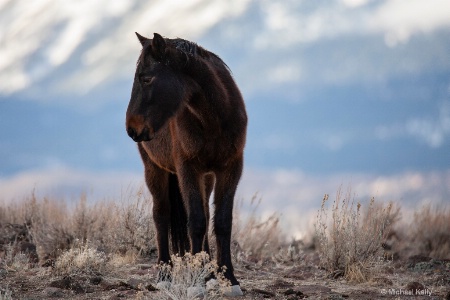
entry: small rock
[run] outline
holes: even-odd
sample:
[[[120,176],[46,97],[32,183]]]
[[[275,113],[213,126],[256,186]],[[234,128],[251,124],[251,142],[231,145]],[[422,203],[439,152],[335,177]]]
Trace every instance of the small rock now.
[[[303,267],[294,267],[290,269],[289,269],[283,273],[283,276],[290,278],[292,278],[298,280],[306,280],[314,276],[311,272],[309,272]]]
[[[230,297],[243,296],[243,293],[239,285],[233,285],[233,286],[226,288],[224,288],[223,292],[224,296]]]
[[[141,282],[138,283],[131,279],[127,282],[123,280],[117,279],[107,279],[109,280],[104,279],[99,283],[100,287],[104,290],[116,290],[121,291],[136,290],[140,290],[140,289],[137,285],[141,283]]]
[[[171,282],[167,281],[161,281],[157,283],[156,288],[160,290],[163,289],[169,289],[171,285]]]
[[[411,267],[414,267],[417,263],[426,262],[430,261],[432,258],[427,256],[421,255],[413,255],[408,258],[408,262]]]
[[[302,292],[294,290],[295,289],[288,289],[282,293],[286,296],[293,295],[300,297],[304,296]]]
[[[104,279],[100,276],[93,276],[95,277],[91,277],[89,281],[90,281],[90,283],[94,285],[99,285],[102,281]]]
[[[316,294],[329,293],[331,292],[331,288],[325,286],[319,285],[305,285],[303,286],[298,286],[298,288],[302,293],[307,294]]]
[[[46,297],[53,298],[62,298],[64,295],[64,293],[62,289],[54,287],[46,287],[42,292]]]
[[[333,294],[329,295],[327,299],[330,300],[340,300],[344,299],[344,296],[340,294]]]
[[[295,285],[291,282],[288,282],[284,280],[280,279],[276,279],[272,284],[267,287],[277,289],[287,288],[290,288],[294,286]]]
[[[136,267],[142,270],[145,270],[152,269],[153,265],[151,264],[137,264]]]
[[[266,297],[275,297],[276,295],[275,293],[268,291],[260,289],[255,288],[253,289],[252,290],[252,291],[263,295],[264,297],[268,296]],[[226,296],[228,296],[227,294]]]
[[[66,276],[61,279],[55,280],[51,282],[50,282],[49,286],[62,289],[75,291],[77,293],[84,293],[85,291],[81,285],[73,278],[69,276]]]
[[[408,290],[412,290],[415,295],[416,291],[417,290],[424,290],[425,288],[426,287],[422,284],[418,282],[410,282],[406,285],[405,289]]]
[[[133,298],[134,299],[134,297],[133,297],[135,292],[133,291],[123,291],[109,298],[111,300],[131,299]]]
[[[210,279],[210,280],[206,282],[206,289],[207,291],[216,289],[219,285],[217,280],[215,279]]]
[[[103,279],[99,284],[102,290],[106,291],[109,290],[123,289],[123,284],[124,284],[120,279],[114,278],[110,278],[108,279]]]
[[[134,278],[130,278],[127,282],[128,285],[132,287],[132,288],[136,290],[140,290],[141,289],[140,286],[144,286],[144,285],[146,281],[141,279]]]
[[[8,272],[7,273],[6,269],[0,268],[0,278],[5,277],[6,276]],[[0,258],[0,262],[1,264],[1,260]]]

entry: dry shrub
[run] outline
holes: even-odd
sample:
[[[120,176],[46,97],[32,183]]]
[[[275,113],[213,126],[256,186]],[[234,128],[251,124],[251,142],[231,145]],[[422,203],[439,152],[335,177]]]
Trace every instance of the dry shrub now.
[[[152,202],[148,193],[144,192],[144,188],[142,187],[135,191],[126,191],[117,202],[109,201],[99,201],[91,205],[87,205],[85,200],[81,199],[76,208],[72,220],[72,225],[74,236],[82,241],[90,240],[92,245],[106,253],[111,254],[119,254],[127,257],[126,261],[130,261],[131,257],[136,258],[143,255],[150,255],[155,249],[155,245],[154,240],[156,235],[151,213],[152,207]]]
[[[142,186],[135,192],[128,192],[120,198],[120,205],[113,205],[108,214],[104,214],[103,219],[99,224],[104,229],[95,231],[99,235],[95,238],[103,240],[104,245],[108,248],[108,252],[125,254],[130,251],[138,256],[143,255],[147,256],[156,250],[156,246],[155,242],[156,234],[152,216],[152,203],[151,198]],[[104,228],[106,223],[109,228]]]
[[[17,252],[16,246],[13,242],[13,244],[6,245],[5,254],[3,258],[0,258],[0,268],[4,269],[8,272],[14,272],[19,271],[26,270],[32,267],[34,265],[30,262],[30,258],[28,254],[20,252]]]
[[[36,245],[38,255],[42,262],[52,256],[54,257],[63,250],[68,248],[72,240],[72,236],[68,232],[68,228],[66,219],[67,215],[66,207],[64,201],[52,200],[46,198],[38,199],[33,191],[29,197],[21,201],[16,201],[8,205],[3,206],[3,210],[5,217],[1,221],[18,226],[23,226],[26,235],[23,239],[31,242]]]
[[[271,260],[274,253],[278,252],[285,239],[279,224],[280,218],[279,213],[274,213],[264,220],[261,220],[261,217],[257,213],[261,200],[255,196],[251,199],[250,206],[251,212],[247,218],[243,218],[240,213],[242,209],[242,203],[234,209],[232,241],[233,241],[233,254],[236,258],[238,263],[244,261],[250,261],[254,262]]]
[[[39,201],[33,192],[30,198],[25,201],[22,205],[23,208],[18,210],[24,212],[23,221],[29,228],[29,232],[31,236],[31,241],[36,245],[37,253],[42,263],[48,260],[52,261],[61,253],[65,250],[70,248],[71,244],[74,240],[74,236],[71,232],[67,217],[68,217],[68,211],[65,202],[60,200],[45,198]]]
[[[416,245],[420,253],[437,259],[450,259],[450,206],[432,206],[428,204],[417,210],[414,214],[414,222],[412,222],[412,240]]]
[[[56,275],[60,275],[65,276],[77,274],[95,274],[102,273],[106,268],[107,259],[105,253],[99,251],[93,248],[91,248],[88,242],[84,243],[80,243],[79,246],[74,247],[63,253],[56,259],[55,265],[53,270]]]
[[[384,263],[382,258],[383,254],[382,244],[386,237],[392,225],[398,220],[399,212],[399,208],[395,208],[392,202],[386,205],[376,204],[374,198],[371,199],[367,209],[363,212],[361,203],[355,203],[350,188],[344,196],[340,188],[337,193],[331,209],[331,220],[328,220],[328,209],[324,206],[328,200],[328,194],[324,197],[321,208],[318,213],[316,224],[315,224],[317,245],[320,257],[320,263],[322,267],[329,271],[332,276],[337,277],[343,275],[347,279],[351,281],[361,282],[368,281],[372,275],[377,272]]]
[[[306,255],[304,249],[308,248],[301,240],[297,240],[293,239],[289,244],[286,244],[280,247],[280,249],[272,255],[272,260],[275,264],[280,265],[288,265],[292,266],[298,263],[304,263]]]
[[[215,260],[210,260],[209,255],[205,252],[201,252],[194,255],[187,253],[182,257],[175,255],[171,256],[171,265],[167,264],[160,265],[160,277],[170,280],[160,287],[161,295],[157,299],[187,300],[192,299],[196,299],[200,296],[204,299],[222,299],[222,295],[221,290],[230,286],[230,282],[225,278],[222,272],[219,272],[219,268]],[[206,284],[206,279],[213,273],[216,278],[216,286],[211,286]],[[190,288],[194,288],[196,293],[189,292]]]

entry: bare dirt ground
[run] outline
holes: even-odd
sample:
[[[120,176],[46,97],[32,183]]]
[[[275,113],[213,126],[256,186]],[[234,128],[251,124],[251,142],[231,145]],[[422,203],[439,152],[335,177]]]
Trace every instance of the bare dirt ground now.
[[[450,299],[450,261],[435,260],[428,257],[419,255],[397,259],[386,265],[379,275],[364,283],[347,282],[343,277],[332,278],[328,273],[318,267],[319,261],[318,254],[312,249],[304,249],[300,260],[293,261],[277,262],[273,261],[259,262],[241,261],[235,265],[236,275],[240,281],[244,296],[236,299],[396,299]],[[52,267],[35,267],[16,270],[0,269],[0,290],[4,298],[0,299],[158,299],[165,299],[154,286],[157,270],[154,256],[149,260],[122,266],[101,274],[75,274],[67,276],[55,276]],[[10,298],[5,297],[6,292],[11,294]]]

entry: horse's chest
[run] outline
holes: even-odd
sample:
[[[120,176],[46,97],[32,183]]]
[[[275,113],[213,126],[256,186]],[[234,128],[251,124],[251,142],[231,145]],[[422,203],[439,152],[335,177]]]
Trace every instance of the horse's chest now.
[[[224,138],[219,136],[214,137],[196,137],[185,141],[181,141],[180,148],[183,150],[178,153],[184,158],[191,160],[193,159],[203,166],[203,168],[209,171],[216,169],[219,169],[225,166],[230,158],[234,155],[235,150],[232,146],[231,142]]]
[[[172,155],[173,151],[172,140],[171,140],[169,131],[166,127],[151,141],[143,144],[144,148],[146,151],[151,161],[152,161],[161,168],[171,172],[175,172],[175,163]]]

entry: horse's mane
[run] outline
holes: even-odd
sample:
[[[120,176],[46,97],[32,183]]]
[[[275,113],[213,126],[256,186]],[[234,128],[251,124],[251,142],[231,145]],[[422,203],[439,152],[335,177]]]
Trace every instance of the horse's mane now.
[[[205,59],[210,60],[215,60],[215,62],[223,65],[231,74],[231,71],[227,64],[217,55],[205,49],[194,42],[179,38],[174,39],[165,39],[168,46],[171,46],[188,55],[194,57],[198,56]],[[151,43],[144,46],[139,57],[136,65],[139,66],[140,62],[144,60],[144,56],[147,50]]]
[[[179,38],[175,38],[177,39],[169,39],[170,43],[177,49],[189,55],[195,56],[199,56],[205,59],[214,59],[221,64],[230,72],[231,72],[230,68],[226,65],[224,61],[217,55],[205,49],[194,42]]]

